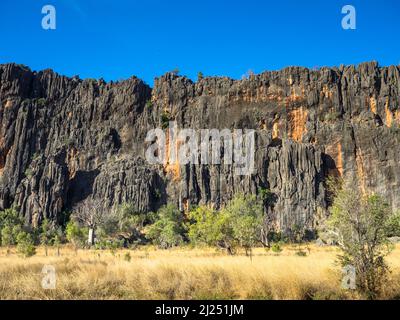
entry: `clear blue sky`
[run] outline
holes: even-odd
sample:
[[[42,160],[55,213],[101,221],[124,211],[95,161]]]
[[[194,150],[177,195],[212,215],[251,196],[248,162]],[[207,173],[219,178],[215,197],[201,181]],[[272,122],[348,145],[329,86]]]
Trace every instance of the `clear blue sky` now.
[[[0,0],[0,63],[13,62],[26,64],[35,70],[51,68],[60,73],[70,76],[78,74],[82,78],[103,78],[107,80],[119,80],[135,75],[152,84],[153,78],[178,67],[181,73],[195,79],[199,70],[206,75],[221,75],[239,79],[249,68],[258,73],[267,70],[273,70],[292,65],[312,67],[359,63],[364,61],[377,60],[381,65],[400,64],[400,0],[350,0],[346,1],[328,0],[281,0],[277,1],[259,0],[85,0]],[[57,12],[57,29],[53,31],[41,29],[41,7],[46,4],[55,5]],[[357,13],[357,30],[342,30],[341,25],[341,7],[347,4],[355,6]]]

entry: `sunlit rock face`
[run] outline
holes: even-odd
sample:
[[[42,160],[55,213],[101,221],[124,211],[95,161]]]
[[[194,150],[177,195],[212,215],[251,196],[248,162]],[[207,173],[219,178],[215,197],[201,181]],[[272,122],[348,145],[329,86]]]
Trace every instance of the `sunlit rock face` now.
[[[328,205],[324,180],[329,176],[340,176],[351,181],[363,192],[377,192],[385,196],[394,209],[400,207],[400,163],[397,159],[400,154],[400,76],[398,67],[380,67],[375,63],[365,63],[356,67],[324,68],[312,71],[307,69],[294,67],[275,72],[267,72],[238,81],[227,78],[204,78],[195,83],[184,77],[169,73],[155,80],[154,89],[135,77],[121,82],[107,83],[101,80],[83,80],[61,76],[49,70],[34,72],[25,67],[12,64],[0,65],[0,209],[16,205],[29,223],[37,225],[45,216],[62,224],[66,212],[90,196],[101,200],[105,209],[111,209],[123,203],[132,203],[140,212],[155,210],[167,202],[174,202],[183,212],[200,203],[220,208],[237,193],[258,193],[261,188],[270,190],[273,196],[266,210],[276,228],[285,229],[297,224],[311,230],[315,228],[320,213],[324,213]],[[145,153],[148,146],[145,140],[148,130],[164,126],[166,121],[176,121],[179,128],[206,129],[256,129],[255,171],[253,175],[238,176],[231,165],[201,165],[170,163],[167,156],[164,164],[154,165],[146,162]]]

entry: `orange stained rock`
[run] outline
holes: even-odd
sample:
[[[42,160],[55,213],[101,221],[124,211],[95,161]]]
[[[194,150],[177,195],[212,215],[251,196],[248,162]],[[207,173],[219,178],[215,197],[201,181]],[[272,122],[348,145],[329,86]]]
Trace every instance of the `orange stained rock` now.
[[[13,105],[12,100],[7,100],[5,106],[5,108],[11,108]]]
[[[363,161],[363,158],[361,149],[359,148],[356,153],[356,159],[357,171],[357,175],[359,180],[359,184],[361,192],[365,195],[366,194],[365,179],[366,178],[365,173]]]
[[[299,108],[291,111],[290,110],[288,119],[289,121],[289,137],[296,141],[300,142],[302,140],[303,136],[306,132],[306,126],[307,116],[308,114],[306,110],[302,107]]]
[[[304,96],[303,96],[299,93],[302,92],[302,89],[296,86],[291,89],[291,94],[288,99],[290,102],[294,102],[299,101],[304,99]]]
[[[389,100],[387,97],[385,105],[385,122],[387,127],[391,127],[393,122],[393,115],[390,109],[389,108]]]
[[[342,151],[342,147],[340,142],[338,142],[337,147],[337,162],[336,167],[341,177],[342,175],[343,177],[343,164]]]
[[[79,153],[77,149],[76,148],[72,148],[68,150],[67,158],[67,162],[69,173],[69,178],[70,180],[74,178],[76,174],[77,169],[76,160]]]
[[[329,88],[327,85],[324,85],[322,89],[322,93],[323,93],[325,98],[327,98],[332,99],[333,95],[333,91],[330,89]]]
[[[164,169],[167,174],[171,174],[173,178],[174,181],[177,181],[180,177],[180,168],[178,155],[179,147],[181,143],[180,141],[175,141],[175,145],[173,146],[175,149],[175,159],[173,163],[171,163],[171,154],[170,150],[171,146],[169,132],[169,130],[167,130],[166,135],[166,147],[164,165]]]
[[[371,112],[374,112],[372,113],[377,114],[377,103],[375,98],[374,97],[370,97],[370,101],[369,101]]]
[[[184,211],[185,213],[189,212],[189,206],[190,204],[188,199],[184,199],[183,201],[183,205]]]
[[[272,136],[273,139],[275,139],[279,137],[279,125],[278,121],[277,121],[273,123]]]

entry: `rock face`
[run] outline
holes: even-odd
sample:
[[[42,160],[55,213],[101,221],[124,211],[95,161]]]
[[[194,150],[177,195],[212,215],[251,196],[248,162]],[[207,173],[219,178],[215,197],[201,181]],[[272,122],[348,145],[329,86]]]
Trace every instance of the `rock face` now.
[[[49,70],[34,72],[23,66],[12,64],[0,65],[0,210],[16,204],[28,222],[36,226],[45,216],[62,224],[65,213],[89,197],[100,199],[106,208],[111,209],[123,203],[132,203],[140,212],[155,210],[167,202],[176,203],[183,211],[194,205],[205,204],[221,207],[237,193],[258,193],[262,187],[271,191],[273,199],[266,211],[276,227],[284,230],[296,224],[311,230],[317,225],[319,214],[325,212],[328,205],[324,181],[328,175],[341,176],[352,181],[364,192],[377,192],[383,195],[395,209],[400,207],[400,163],[396,158],[400,153],[400,71],[397,66],[380,67],[375,63],[365,63],[356,67],[324,68],[315,71],[294,67],[275,72],[268,72],[238,81],[227,78],[204,78],[195,83],[184,77],[169,73],[155,80],[154,89],[135,77],[118,83],[63,77]],[[151,165],[145,160],[146,134],[151,129],[164,126],[167,120],[175,120],[179,128],[206,129],[256,129],[255,173],[250,176],[236,176],[231,165]]]

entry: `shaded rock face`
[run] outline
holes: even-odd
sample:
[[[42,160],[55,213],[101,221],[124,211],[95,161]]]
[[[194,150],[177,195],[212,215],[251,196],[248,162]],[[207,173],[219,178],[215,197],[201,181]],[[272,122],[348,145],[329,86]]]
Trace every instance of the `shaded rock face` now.
[[[395,209],[400,207],[400,165],[396,158],[400,153],[400,107],[400,71],[398,67],[378,67],[376,63],[365,63],[360,65],[313,71],[302,68],[289,68],[276,72],[268,72],[238,81],[227,78],[205,78],[195,83],[186,78],[169,73],[155,80],[153,90],[137,77],[117,83],[63,77],[49,70],[34,73],[25,67],[9,64],[0,66],[0,209],[17,205],[29,224],[37,225],[45,216],[62,224],[65,213],[89,197],[100,199],[106,208],[111,210],[122,203],[130,203],[143,212],[155,210],[167,202],[174,202],[183,212],[198,203],[221,207],[237,193],[259,193],[261,188],[270,190],[273,197],[265,211],[278,229],[287,229],[296,224],[313,230],[318,222],[319,213],[325,213],[328,205],[324,183],[327,175],[341,176],[352,181],[364,192],[377,192],[385,196]],[[145,139],[148,130],[165,125],[165,119],[176,121],[179,128],[205,129],[256,129],[255,173],[250,176],[235,176],[233,167],[228,165],[150,165],[145,159],[146,144]]]

